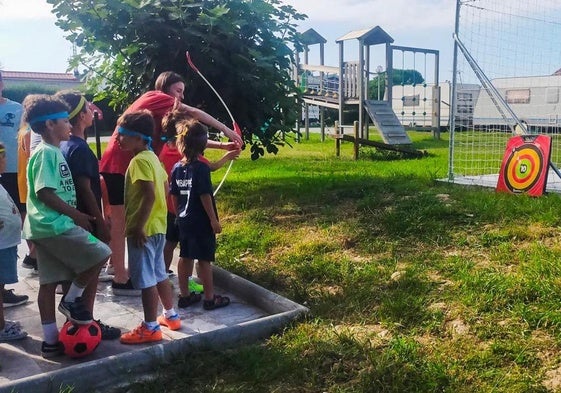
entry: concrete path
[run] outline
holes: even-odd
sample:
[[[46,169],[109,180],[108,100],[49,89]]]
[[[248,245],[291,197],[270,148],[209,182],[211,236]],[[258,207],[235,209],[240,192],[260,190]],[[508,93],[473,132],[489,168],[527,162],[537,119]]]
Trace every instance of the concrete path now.
[[[39,285],[37,276],[30,275],[30,270],[21,268],[21,260],[27,251],[24,243],[20,248],[18,266],[20,283],[5,286],[19,294],[26,294],[31,298],[27,304],[4,309],[6,319],[19,321],[30,335],[26,339],[0,344],[0,392],[60,392],[67,386],[75,391],[105,391],[135,381],[141,374],[152,371],[160,364],[201,347],[225,348],[264,338],[281,329],[291,321],[308,312],[306,308],[220,268],[214,267],[216,293],[230,296],[232,303],[228,307],[206,312],[202,307],[202,302],[185,309],[178,309],[182,322],[182,328],[175,332],[163,327],[164,342],[141,345],[123,345],[118,340],[102,341],[94,353],[82,359],[73,359],[63,356],[48,360],[42,358],[40,352],[42,333],[36,298]],[[99,283],[94,314],[94,318],[126,331],[136,327],[143,319],[141,297],[116,296],[112,294],[110,282]],[[66,318],[57,311],[57,321],[60,329]],[[177,277],[171,277],[175,292],[178,292]],[[57,295],[57,305],[62,295]]]

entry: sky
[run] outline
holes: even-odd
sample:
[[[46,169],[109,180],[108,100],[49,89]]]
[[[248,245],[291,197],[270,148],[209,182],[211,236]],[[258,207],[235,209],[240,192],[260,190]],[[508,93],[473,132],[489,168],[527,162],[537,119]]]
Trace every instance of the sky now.
[[[394,38],[394,45],[435,49],[440,51],[440,80],[450,80],[452,72],[452,53],[453,49],[452,34],[454,30],[455,1],[449,0],[282,0],[286,4],[291,5],[298,11],[307,15],[308,19],[300,23],[299,30],[303,32],[309,28],[313,28],[327,40],[325,47],[325,64],[334,66],[338,64],[338,46],[334,41],[351,31],[365,29],[379,26]],[[56,18],[51,13],[51,6],[43,0],[0,0],[0,69],[13,71],[66,72],[68,67],[67,61],[72,54],[72,44],[65,40],[63,31],[55,26]],[[379,45],[371,49],[371,71],[379,65],[385,65],[385,57]],[[345,49],[345,61],[358,61],[358,47],[355,42],[348,42]],[[311,50],[309,64],[319,64],[319,50]]]

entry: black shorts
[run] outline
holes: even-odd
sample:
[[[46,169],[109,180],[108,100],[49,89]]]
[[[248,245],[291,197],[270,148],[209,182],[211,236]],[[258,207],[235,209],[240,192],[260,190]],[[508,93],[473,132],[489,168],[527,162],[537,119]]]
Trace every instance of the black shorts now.
[[[186,233],[184,231],[180,231],[180,257],[185,258],[194,259],[211,262],[215,261],[216,241],[216,236],[212,234],[207,235],[203,233],[198,233],[194,232]]]
[[[17,173],[3,173],[0,177],[0,184],[5,188],[12,199],[21,213],[26,213],[26,207],[25,203],[20,203],[19,189],[18,184]]]
[[[170,242],[177,243],[179,242],[179,228],[176,222],[176,215],[168,211],[167,216],[167,225],[165,239]]]
[[[100,173],[103,177],[106,187],[110,206],[111,205],[124,205],[124,194],[125,176],[120,174],[108,173]]]

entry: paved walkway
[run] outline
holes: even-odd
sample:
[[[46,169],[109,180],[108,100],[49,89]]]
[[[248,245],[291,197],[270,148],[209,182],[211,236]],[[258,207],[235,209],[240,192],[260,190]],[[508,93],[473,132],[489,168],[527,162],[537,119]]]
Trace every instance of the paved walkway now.
[[[118,340],[102,341],[94,353],[82,359],[73,359],[63,356],[48,360],[41,357],[40,350],[42,334],[36,298],[39,285],[37,276],[30,275],[30,270],[21,268],[21,257],[18,263],[19,283],[5,286],[9,289],[15,289],[16,294],[28,294],[31,300],[24,305],[4,309],[6,319],[20,321],[29,335],[26,339],[0,344],[0,392],[59,392],[61,386],[71,386],[80,391],[80,387],[104,391],[119,384],[126,384],[133,380],[135,373],[152,370],[156,365],[182,353],[204,346],[223,347],[237,345],[242,341],[252,341],[268,336],[307,311],[307,309],[218,267],[214,271],[217,293],[229,296],[232,302],[228,307],[206,312],[202,307],[202,302],[185,309],[178,309],[182,322],[182,329],[173,332],[163,327],[164,341],[160,343],[130,346],[121,344]],[[141,297],[115,296],[111,293],[110,282],[99,283],[94,318],[127,331],[137,326],[143,319]],[[66,318],[57,311],[57,321],[60,329]],[[177,277],[171,277],[175,292],[177,292]],[[21,245],[19,254],[23,257],[27,246]],[[62,295],[57,295],[57,305]]]

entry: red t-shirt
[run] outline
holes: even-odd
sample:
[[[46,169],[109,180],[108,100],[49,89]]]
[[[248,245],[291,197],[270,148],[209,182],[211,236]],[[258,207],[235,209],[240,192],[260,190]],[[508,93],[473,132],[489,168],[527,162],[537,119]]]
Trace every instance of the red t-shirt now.
[[[157,155],[162,148],[163,144],[161,140],[161,123],[165,114],[173,109],[176,99],[173,97],[160,91],[149,91],[137,99],[124,113],[145,109],[150,110],[155,120],[155,131],[152,140],[152,148]],[[121,150],[117,142],[118,129],[115,129],[102,156],[100,163],[100,172],[105,173],[120,174],[125,175],[129,163],[133,156],[132,152],[125,151]]]
[[[173,147],[167,143],[163,146],[159,156],[159,158],[163,165],[168,175],[168,179],[170,178],[171,172],[175,164],[182,159],[182,155],[177,148]],[[175,214],[172,203],[172,196],[168,193],[166,200],[167,204],[168,211]]]

